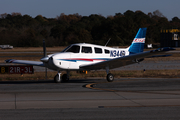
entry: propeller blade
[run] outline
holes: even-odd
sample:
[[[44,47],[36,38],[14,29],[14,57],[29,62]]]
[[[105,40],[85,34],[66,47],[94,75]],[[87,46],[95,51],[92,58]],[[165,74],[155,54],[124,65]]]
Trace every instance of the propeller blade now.
[[[46,47],[45,40],[43,40],[43,49],[44,57],[48,56],[47,55],[46,51]]]
[[[44,55],[43,58],[39,59],[43,62],[48,62],[49,61],[49,57],[47,55],[46,50],[46,46],[44,38],[43,41],[43,51]],[[45,68],[45,78],[47,81],[47,68]]]
[[[44,38],[43,41],[43,58],[39,59],[43,62],[48,62],[49,61],[49,57],[47,55],[46,50],[46,46]]]

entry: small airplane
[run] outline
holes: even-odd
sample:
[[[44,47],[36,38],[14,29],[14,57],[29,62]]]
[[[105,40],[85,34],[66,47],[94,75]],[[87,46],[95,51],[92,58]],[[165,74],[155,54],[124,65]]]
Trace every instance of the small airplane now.
[[[7,45],[0,45],[0,48],[3,49],[13,49],[13,46]]]
[[[128,65],[141,62],[145,58],[161,54],[174,49],[169,47],[161,48],[154,50],[143,52],[144,48],[146,34],[147,28],[139,28],[138,32],[133,40],[131,45],[127,48],[115,48],[97,45],[91,44],[81,43],[73,44],[64,49],[62,52],[48,55],[46,55],[46,52],[45,41],[43,41],[43,45],[44,57],[39,60],[41,61],[35,61],[19,60],[11,59],[5,60],[7,64],[8,63],[24,64],[28,65],[39,66],[48,68],[52,70],[58,71],[57,75],[53,78],[56,83],[63,82],[67,82],[69,79],[69,75],[70,71],[80,71],[105,69],[107,74],[107,78],[106,76],[108,82],[113,82],[114,78],[113,74],[109,73],[110,69],[116,68]],[[68,74],[63,74],[61,78],[61,71],[66,71],[67,73]]]

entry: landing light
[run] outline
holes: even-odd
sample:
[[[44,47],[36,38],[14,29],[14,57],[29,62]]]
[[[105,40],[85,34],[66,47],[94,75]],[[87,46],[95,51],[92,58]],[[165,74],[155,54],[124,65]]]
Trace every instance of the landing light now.
[[[82,71],[77,71],[77,73],[89,74],[88,73],[88,71],[84,70]]]

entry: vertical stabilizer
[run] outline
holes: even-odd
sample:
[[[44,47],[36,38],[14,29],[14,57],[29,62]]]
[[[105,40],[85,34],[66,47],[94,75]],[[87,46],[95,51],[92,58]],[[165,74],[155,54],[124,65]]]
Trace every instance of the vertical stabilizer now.
[[[140,28],[135,37],[132,43],[129,48],[129,49],[130,54],[135,54],[141,52],[143,52],[144,48],[145,41],[146,33],[147,28]]]

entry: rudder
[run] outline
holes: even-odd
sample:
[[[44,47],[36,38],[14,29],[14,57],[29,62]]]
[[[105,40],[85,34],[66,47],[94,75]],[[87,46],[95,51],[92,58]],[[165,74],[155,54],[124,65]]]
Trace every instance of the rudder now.
[[[131,54],[135,54],[141,52],[143,52],[144,48],[146,34],[147,28],[140,28],[137,33],[132,43],[129,48],[129,53]]]

